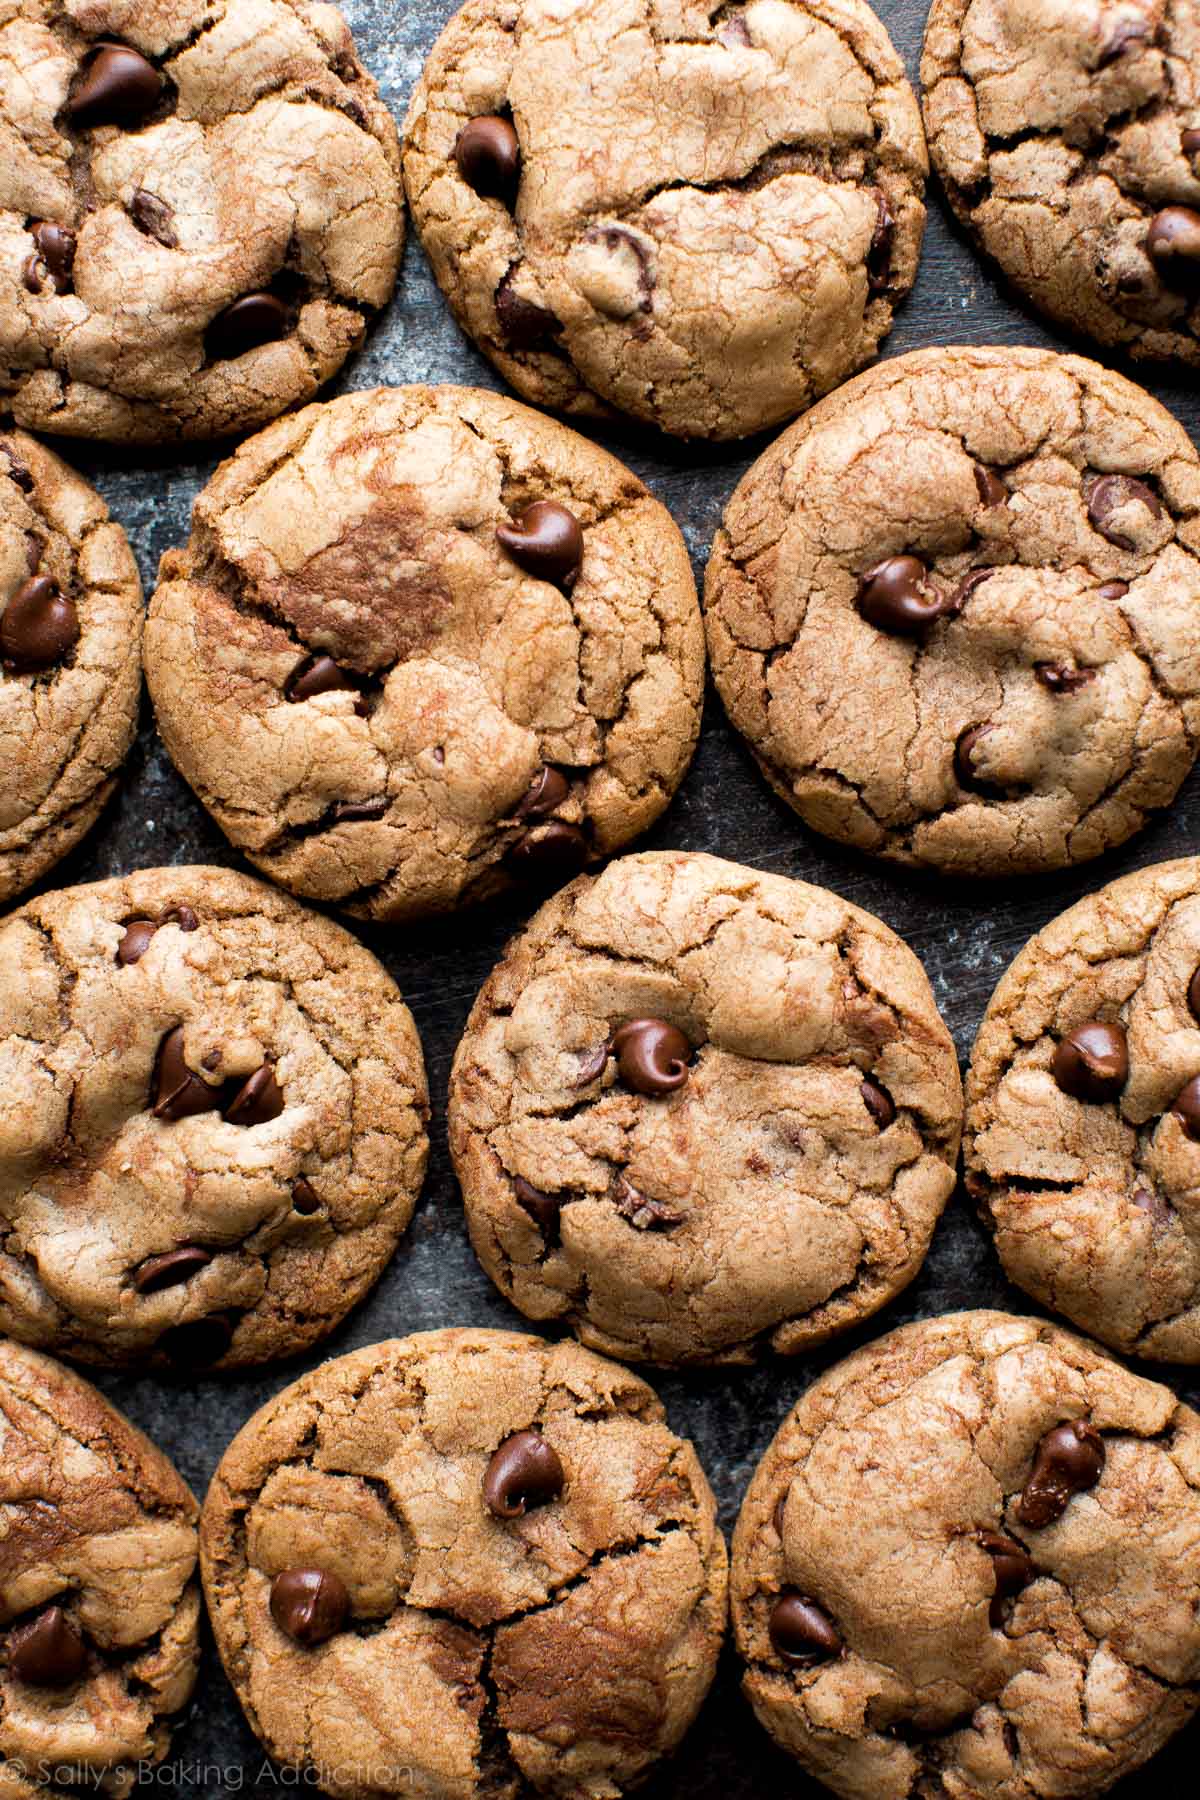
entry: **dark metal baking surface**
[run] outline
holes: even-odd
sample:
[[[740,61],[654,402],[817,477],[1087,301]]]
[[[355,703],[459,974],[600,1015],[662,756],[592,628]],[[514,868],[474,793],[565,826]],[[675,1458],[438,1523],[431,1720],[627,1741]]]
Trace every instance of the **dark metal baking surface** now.
[[[887,871],[812,836],[768,791],[710,693],[699,751],[683,788],[645,846],[700,849],[830,887],[882,917],[921,955],[964,1061],[991,990],[1020,945],[1064,907],[1121,872],[1200,849],[1200,779],[1194,773],[1173,808],[1124,850],[1068,875],[966,886]],[[318,1355],[247,1377],[171,1385],[155,1379],[102,1378],[101,1386],[170,1453],[199,1496],[228,1440],[256,1408],[315,1361],[385,1337],[454,1323],[528,1328],[491,1287],[471,1252],[445,1144],[444,1105],[449,1063],[475,993],[523,916],[522,909],[494,907],[421,929],[359,931],[397,979],[421,1031],[433,1095],[432,1165],[414,1223],[375,1291]],[[868,1326],[813,1356],[710,1377],[651,1376],[677,1430],[694,1440],[730,1530],[749,1475],[783,1415],[819,1371],[863,1340],[907,1321],[976,1305],[1036,1311],[1004,1278],[961,1193],[951,1202],[919,1280]],[[85,843],[43,885],[56,887],[165,863],[238,861],[170,764],[155,736],[148,710],[118,797]],[[890,356],[926,345],[970,342],[1068,346],[1005,295],[953,228],[935,184],[919,278],[884,351]],[[739,1695],[735,1660],[728,1651],[716,1688],[677,1761],[647,1792],[702,1800],[760,1800],[765,1795],[817,1797],[822,1791],[772,1748]],[[334,389],[427,380],[498,387],[498,379],[455,328],[416,243],[410,239],[394,304]],[[69,442],[58,447],[96,483],[132,539],[149,592],[161,552],[186,537],[191,503],[218,455],[95,452]],[[208,1645],[194,1703],[153,1786],[188,1796],[277,1789],[288,1779],[266,1765]],[[642,431],[603,438],[669,507],[686,535],[698,578],[724,504],[764,441],[731,448],[689,448]],[[426,54],[455,0],[341,0],[365,60],[399,119]],[[1200,1727],[1195,1725],[1119,1792],[1122,1800],[1164,1800],[1194,1791]],[[925,0],[880,0],[880,10],[916,82]],[[1127,369],[1171,408],[1196,438],[1200,412],[1195,383],[1164,380],[1148,365]],[[1196,1400],[1200,1375],[1155,1368],[1146,1370]]]

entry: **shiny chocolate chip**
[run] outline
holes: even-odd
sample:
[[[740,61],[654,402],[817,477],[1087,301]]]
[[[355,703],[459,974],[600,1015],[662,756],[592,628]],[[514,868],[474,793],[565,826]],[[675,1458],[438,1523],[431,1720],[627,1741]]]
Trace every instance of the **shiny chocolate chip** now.
[[[1119,547],[1133,551],[1138,547],[1116,521],[1114,515],[1131,505],[1142,505],[1154,519],[1161,517],[1162,507],[1157,495],[1146,483],[1129,476],[1116,474],[1101,476],[1091,483],[1087,491],[1087,509],[1089,519],[1095,530]]]
[[[587,839],[577,827],[558,820],[553,820],[546,824],[533,827],[519,839],[508,853],[507,864],[513,876],[532,885],[551,885],[568,880],[585,868],[588,858]]]
[[[321,1210],[322,1201],[316,1191],[305,1178],[300,1178],[292,1185],[291,1196],[293,1210],[303,1216],[309,1216]]]
[[[514,199],[520,176],[521,155],[518,137],[511,121],[497,115],[484,115],[471,120],[459,135],[455,150],[455,160],[464,180],[480,197],[500,199],[509,204]]]
[[[884,1087],[868,1077],[861,1081],[861,1094],[868,1113],[881,1130],[886,1129],[896,1118],[896,1107],[890,1095]]]
[[[158,103],[163,87],[162,77],[147,59],[128,45],[106,42],[97,47],[85,63],[82,76],[68,100],[66,110],[73,124],[82,130],[110,124],[128,128],[138,124],[152,112]]]
[[[139,187],[133,191],[128,210],[140,230],[166,248],[178,247],[178,237],[174,224],[174,212],[169,204],[150,191]]]
[[[288,307],[275,295],[266,290],[243,296],[224,309],[210,323],[206,336],[207,354],[214,360],[231,359],[286,335],[289,321]]]
[[[1129,583],[1118,580],[1102,584],[1097,590],[1098,596],[1106,600],[1116,600],[1124,597],[1129,592]]]
[[[1193,157],[1200,153],[1200,128],[1189,128],[1183,131],[1181,138],[1181,147],[1185,155]]]
[[[984,723],[970,726],[960,734],[955,745],[953,760],[955,778],[962,788],[983,793],[995,793],[1001,791],[998,784],[989,781],[977,771],[975,764],[975,755],[981,741],[995,728],[991,725]]]
[[[540,579],[570,592],[578,576],[584,552],[583,534],[577,518],[569,509],[553,501],[538,501],[528,507],[515,524],[499,526],[496,531],[497,540],[519,566]]]
[[[636,1092],[648,1096],[659,1096],[680,1088],[687,1081],[692,1045],[683,1033],[667,1021],[657,1018],[638,1018],[623,1024],[611,1035],[610,1048],[617,1058],[621,1080]]]
[[[231,1124],[248,1127],[271,1121],[280,1116],[284,1108],[284,1097],[270,1063],[265,1063],[245,1080],[224,1107],[224,1119]]]
[[[350,1598],[346,1586],[336,1574],[311,1567],[295,1567],[283,1571],[274,1578],[270,1590],[269,1605],[273,1621],[283,1633],[306,1647],[313,1647],[330,1639],[342,1630],[350,1611]]]
[[[896,221],[886,197],[881,190],[876,190],[877,217],[866,259],[868,282],[873,291],[879,291],[887,286],[890,259],[894,238]]]
[[[53,1605],[46,1608],[32,1620],[15,1628],[10,1634],[8,1646],[9,1667],[16,1678],[27,1685],[55,1689],[65,1688],[78,1680],[86,1667],[87,1653],[81,1634],[60,1606]]]
[[[293,702],[302,702],[328,692],[357,689],[357,682],[328,655],[315,655],[299,665],[289,678],[284,689],[286,698]]]
[[[513,1188],[516,1201],[535,1223],[547,1245],[552,1246],[558,1243],[560,1234],[562,1200],[558,1195],[538,1189],[522,1177],[514,1177]]]
[[[26,285],[36,292],[48,281],[57,294],[70,293],[73,283],[73,268],[76,250],[76,233],[69,228],[51,221],[40,221],[31,226],[31,235],[36,246],[36,255],[30,260],[38,265],[38,277],[36,287],[30,279],[28,267],[26,271]]]
[[[235,1322],[224,1314],[217,1313],[172,1327],[157,1340],[157,1347],[178,1369],[185,1370],[208,1367],[219,1361],[230,1350]]]
[[[140,1294],[151,1294],[185,1282],[212,1261],[212,1253],[196,1245],[185,1245],[173,1251],[149,1258],[140,1264],[133,1274],[133,1285]]]
[[[1071,695],[1081,690],[1096,679],[1099,671],[1093,667],[1075,668],[1043,662],[1034,664],[1034,673],[1039,682],[1052,693]]]
[[[927,571],[924,564],[914,556],[902,555],[886,559],[861,576],[856,602],[860,615],[873,627],[888,634],[909,637],[919,637],[946,613],[945,601],[931,588],[927,587]]]
[[[1175,205],[1160,210],[1151,221],[1146,236],[1146,250],[1160,278],[1167,286],[1189,292],[1195,290],[1200,283],[1200,212],[1188,207]]]
[[[116,960],[120,966],[129,966],[138,962],[145,953],[158,928],[156,921],[142,919],[133,921],[127,926],[117,949]]]
[[[59,665],[78,641],[79,623],[75,606],[48,576],[34,576],[19,587],[0,616],[0,655],[6,667],[17,673],[39,673]]]
[[[788,1663],[806,1665],[828,1660],[841,1654],[843,1646],[841,1637],[829,1617],[817,1603],[795,1591],[786,1591],[779,1596],[771,1610],[768,1626],[771,1643],[778,1654]]]
[[[787,1502],[790,1491],[790,1487],[780,1494],[775,1504],[772,1514],[772,1524],[777,1535],[782,1539],[784,1535],[784,1528]]]
[[[514,288],[511,270],[496,290],[494,301],[499,327],[506,347],[513,350],[533,350],[544,344],[561,330],[561,323],[551,311],[519,294]]]
[[[1092,1020],[1073,1029],[1057,1045],[1051,1065],[1053,1078],[1060,1090],[1081,1101],[1097,1103],[1113,1100],[1120,1095],[1128,1078],[1129,1068],[1127,1035],[1120,1023]]]
[[[1086,1420],[1078,1419],[1057,1426],[1044,1435],[1037,1448],[1031,1473],[1017,1504],[1017,1516],[1021,1523],[1032,1528],[1044,1528],[1062,1515],[1073,1495],[1093,1488],[1098,1482],[1106,1461],[1105,1447],[1099,1432]]]
[[[153,1114],[157,1118],[170,1122],[220,1109],[222,1101],[221,1091],[190,1070],[184,1059],[184,1028],[180,1026],[168,1032],[161,1041],[156,1061],[153,1086]]]
[[[550,765],[544,765],[534,777],[528,790],[517,808],[516,818],[549,816],[566,798],[569,792],[569,781],[559,770]]]
[[[989,467],[976,463],[973,471],[980,502],[986,509],[1008,503],[1008,490],[1002,479]]]
[[[1176,1097],[1172,1110],[1187,1136],[1194,1141],[1200,1141],[1200,1076],[1196,1076],[1187,1083]]]
[[[488,1509],[495,1517],[508,1520],[523,1516],[528,1508],[545,1505],[559,1497],[565,1487],[565,1473],[560,1458],[539,1431],[523,1430],[505,1440],[491,1457],[483,1479],[483,1498]]]
[[[1033,1580],[1037,1572],[1034,1563],[1020,1543],[987,1528],[977,1532],[977,1541],[992,1559],[994,1584],[994,1594],[990,1609],[990,1621],[993,1627],[998,1626],[1003,1618],[1004,1602],[1022,1590]]]
[[[1200,965],[1194,970],[1189,983],[1187,993],[1189,1008],[1194,1018],[1200,1023]]]

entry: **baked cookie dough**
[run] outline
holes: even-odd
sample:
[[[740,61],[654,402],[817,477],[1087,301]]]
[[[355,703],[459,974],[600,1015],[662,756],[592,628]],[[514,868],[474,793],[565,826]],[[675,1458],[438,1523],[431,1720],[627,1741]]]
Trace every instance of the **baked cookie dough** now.
[[[0,431],[0,906],[38,879],[84,836],[114,790],[116,775],[135,735],[141,683],[142,591],[137,567],[125,536],[93,489],[57,458],[21,431]]]
[[[213,867],[155,869],[30,901],[0,926],[0,1164],[0,1328],[13,1337],[94,1365],[232,1369],[300,1351],[325,1335],[375,1282],[411,1217],[426,1162],[426,1090],[420,1046],[408,1011],[383,967],[346,932],[256,881]]]
[[[1190,858],[1141,869],[1075,904],[1030,941],[1002,979],[988,1007],[972,1052],[965,1151],[966,1183],[993,1233],[1008,1276],[1037,1299],[1118,1350],[1154,1359],[1200,1364],[1200,859]]]
[[[458,322],[524,398],[586,418],[623,413],[685,438],[735,439],[790,418],[872,358],[914,280],[924,221],[925,146],[917,103],[883,25],[863,0],[583,0],[566,8],[551,0],[469,0],[438,40],[414,94],[405,128],[404,175],[414,221]]]
[[[982,1310],[926,1320],[888,1334],[822,1375],[785,1420],[751,1481],[734,1536],[731,1587],[737,1645],[748,1665],[744,1686],[758,1718],[779,1744],[843,1800],[900,1800],[909,1794],[990,1800],[1099,1794],[1158,1750],[1200,1705],[1200,1417],[1165,1388],[1130,1374],[1083,1341],[1046,1324]]]
[[[142,443],[244,432],[314,394],[361,341],[367,319],[390,299],[404,238],[397,131],[336,7],[303,0],[24,0],[0,16],[0,388],[19,425],[72,436]]]
[[[364,917],[398,921],[449,909],[513,886],[556,886],[646,829],[661,814],[686,770],[698,733],[704,674],[703,633],[687,551],[668,513],[621,463],[569,430],[495,394],[449,387],[358,391],[284,420],[240,448],[197,499],[189,546],[164,556],[147,626],[146,668],[162,734],[175,762],[230,839],[280,885]]]
[[[200,1590],[195,1574],[197,1503],[165,1456],[86,1382],[49,1359],[12,1342],[0,1339],[0,1501],[4,1522],[0,1578],[0,1786],[8,1800],[69,1792],[101,1793],[119,1800],[147,1778],[168,1749],[171,1717],[185,1705],[195,1681]]]
[[[627,857],[553,897],[514,941],[478,996],[453,1066],[449,1100],[450,1142],[474,1247],[493,1281],[529,1318],[565,1322],[590,1346],[616,1356],[665,1364],[750,1362],[763,1352],[798,1353],[873,1313],[916,1275],[955,1179],[962,1097],[954,1049],[918,959],[886,925],[831,892],[704,855],[668,852]]]
[[[708,642],[716,687],[771,785],[816,831],[871,854],[964,877],[1027,873],[1083,862],[1126,840],[1171,800],[1194,762],[1200,728],[1200,464],[1185,429],[1142,389],[1088,361],[1034,348],[937,348],[897,358],[840,390],[782,436],[749,471],[730,502],[709,563],[706,592]]]
[[[956,216],[1016,290],[1057,323],[1132,356],[1200,363],[1200,10],[1194,0],[933,0],[920,68],[931,154]]]
[[[725,1626],[726,1554],[709,1487],[690,1444],[672,1435],[654,1392],[633,1375],[574,1346],[498,1331],[449,1328],[367,1347],[322,1365],[269,1402],[240,1431],[217,1469],[203,1510],[202,1555],[207,1601],[221,1658],[251,1725],[271,1754],[328,1793],[354,1800],[394,1794],[506,1800],[536,1792],[571,1800],[618,1799],[679,1743],[709,1688]]]

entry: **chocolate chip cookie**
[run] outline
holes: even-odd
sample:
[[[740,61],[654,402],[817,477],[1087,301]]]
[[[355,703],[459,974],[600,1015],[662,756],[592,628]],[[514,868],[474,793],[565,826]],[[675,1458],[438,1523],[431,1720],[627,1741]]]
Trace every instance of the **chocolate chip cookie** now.
[[[4,1521],[0,1574],[0,1785],[8,1800],[30,1800],[42,1793],[86,1792],[125,1797],[167,1752],[171,1717],[187,1703],[196,1675],[198,1615],[196,1502],[168,1460],[88,1383],[28,1348],[0,1339],[0,1500]]]
[[[496,1331],[449,1328],[359,1349],[302,1378],[256,1414],[228,1448],[210,1487],[201,1528],[205,1589],[219,1651],[251,1725],[273,1757],[304,1770],[304,1781],[347,1800],[377,1795],[504,1796],[544,1792],[568,1800],[617,1799],[682,1739],[711,1682],[726,1620],[726,1555],[708,1485],[690,1444],[671,1434],[656,1396],[641,1380],[574,1345]]]
[[[1136,356],[1200,363],[1200,14],[1194,0],[1084,0],[1067,7],[1054,0],[933,0],[920,67],[931,153],[956,216],[1018,292],[1060,325]]]
[[[1031,940],[998,984],[974,1046],[968,1086],[967,1184],[992,1231],[1008,1276],[1046,1305],[1124,1353],[1171,1361],[1200,1362],[1200,861],[1186,858],[1126,875],[1072,907]]]
[[[703,633],[687,551],[668,513],[621,463],[567,429],[497,395],[446,386],[356,392],[286,419],[241,447],[198,498],[189,546],[165,555],[147,629],[146,668],[161,731],[173,759],[230,839],[282,886],[366,917],[396,921],[450,909],[517,885],[554,887],[643,831],[662,812],[687,768],[698,733],[704,666]]]
[[[751,1482],[734,1537],[731,1587],[737,1644],[748,1665],[744,1687],[762,1725],[809,1771],[845,1800],[884,1800],[935,1793],[984,1799],[1100,1793],[1159,1749],[1200,1705],[1200,1417],[1165,1388],[1130,1374],[1085,1342],[1049,1325],[992,1312],[967,1312],[908,1325],[859,1351],[821,1377],[784,1421]]]
[[[37,880],[85,835],[106,803],[135,733],[141,684],[142,593],[137,567],[125,536],[97,494],[66,465],[23,432],[0,432],[0,905]]]
[[[26,0],[0,19],[0,389],[19,424],[65,435],[142,443],[241,432],[312,396],[361,341],[367,320],[391,295],[404,235],[397,131],[337,9],[311,0],[179,0],[136,7],[127,0]]]
[[[410,1219],[424,1170],[426,1098],[421,1051],[408,1010],[382,967],[342,929],[245,876],[214,868],[155,869],[30,901],[0,925],[0,1165],[0,1328],[19,1339],[95,1365],[230,1369],[299,1351],[327,1333],[373,1284]]]
[[[1086,360],[1037,349],[938,348],[898,358],[845,387],[786,432],[749,471],[731,501],[707,571],[707,628],[714,680],[772,787],[818,832],[884,858],[965,876],[1027,873],[1082,862],[1126,840],[1173,798],[1195,759],[1200,727],[1200,465],[1186,431],[1142,389]]]
[[[620,1357],[662,1363],[747,1363],[763,1352],[797,1353],[876,1311],[915,1276],[955,1179],[962,1098],[955,1053],[918,959],[882,922],[825,890],[704,855],[669,852],[626,857],[553,897],[514,941],[478,997],[454,1063],[449,1100],[450,1141],[475,1249],[494,1282],[529,1318],[566,1322],[589,1345]]]
[[[468,0],[436,44],[410,104],[403,169],[415,224],[458,321],[524,398],[588,418],[621,412],[683,437],[730,440],[790,418],[872,358],[914,279],[924,221],[925,146],[917,104],[884,27],[862,0],[738,0],[717,7],[694,0],[591,0],[567,8],[542,0]]]

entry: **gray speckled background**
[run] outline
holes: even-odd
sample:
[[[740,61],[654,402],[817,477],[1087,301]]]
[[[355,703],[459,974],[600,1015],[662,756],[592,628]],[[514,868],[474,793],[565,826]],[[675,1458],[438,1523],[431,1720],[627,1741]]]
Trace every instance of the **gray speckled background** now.
[[[679,795],[646,844],[707,850],[828,885],[881,916],[923,957],[964,1060],[993,984],[1025,939],[1081,894],[1130,869],[1196,849],[1200,843],[1200,779],[1194,774],[1172,811],[1121,853],[1068,876],[968,888],[885,872],[808,834],[767,790],[710,696],[699,752]],[[519,910],[495,908],[422,930],[361,932],[399,981],[423,1037],[434,1104],[431,1170],[413,1226],[373,1295],[323,1349],[332,1355],[389,1335],[454,1323],[524,1326],[491,1287],[471,1253],[445,1148],[444,1099],[450,1059],[475,992],[521,917]],[[865,1337],[914,1318],[981,1304],[1033,1310],[1003,1279],[996,1259],[960,1194],[947,1209],[923,1273],[910,1290],[866,1328],[820,1356],[714,1377],[654,1377],[676,1429],[693,1438],[718,1494],[728,1530],[752,1469],[779,1421],[816,1372]],[[170,765],[154,734],[148,711],[120,795],[87,841],[45,885],[64,885],[163,863],[237,860]],[[890,355],[928,344],[971,341],[1053,345],[1059,340],[1006,299],[953,230],[935,190],[919,279],[885,351]],[[291,1364],[248,1378],[171,1386],[152,1379],[110,1378],[101,1385],[169,1452],[200,1496],[224,1446],[252,1411],[308,1365]],[[771,1748],[738,1695],[735,1662],[728,1654],[717,1687],[675,1766],[654,1785],[653,1794],[744,1800],[822,1792]],[[497,378],[454,327],[416,242],[409,241],[396,300],[340,383],[351,388],[418,380],[498,385]],[[131,537],[149,589],[161,551],[186,536],[190,504],[217,457],[93,453],[70,443],[59,447],[96,482]],[[188,1795],[277,1787],[284,1779],[265,1765],[209,1646],[195,1700],[155,1786]],[[687,538],[699,576],[724,503],[758,448],[691,450],[643,432],[612,443],[673,512]],[[453,9],[454,0],[342,0],[365,60],[399,118],[433,38]],[[1126,1800],[1195,1794],[1200,1727],[1194,1727],[1118,1793]],[[926,0],[882,0],[879,6],[915,79]],[[1184,385],[1147,381],[1196,436],[1200,408],[1193,378]],[[1196,1400],[1200,1383],[1187,1372],[1166,1378]]]

